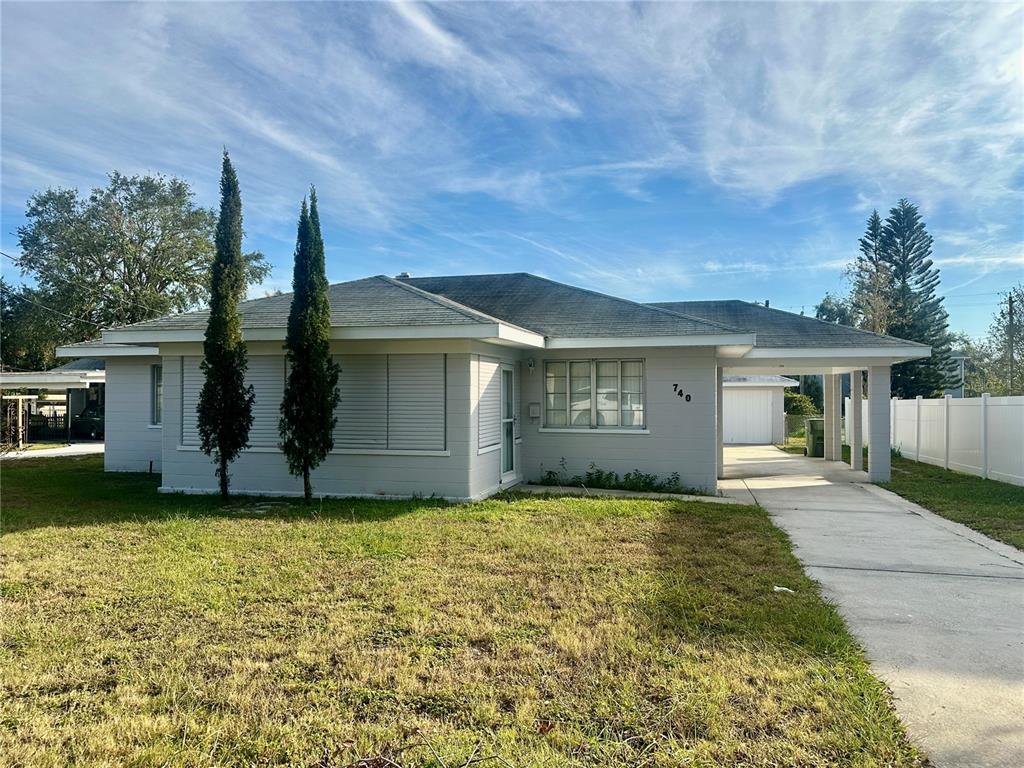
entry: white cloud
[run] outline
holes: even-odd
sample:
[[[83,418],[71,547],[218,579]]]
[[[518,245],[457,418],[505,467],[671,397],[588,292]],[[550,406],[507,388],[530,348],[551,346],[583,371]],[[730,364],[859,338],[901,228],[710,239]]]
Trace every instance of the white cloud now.
[[[713,185],[744,200],[768,204],[795,187],[825,180],[848,188],[854,209],[887,208],[897,196],[911,196],[930,210],[954,210],[989,220],[1019,217],[1024,114],[1021,29],[1024,13],[1018,4],[439,4],[219,4],[6,5],[3,32],[4,198],[20,199],[54,178],[99,183],[111,168],[176,172],[193,180],[208,201],[215,196],[217,153],[227,143],[240,170],[250,224],[280,238],[309,182],[318,182],[326,213],[347,226],[389,229],[438,218],[438,195],[481,195],[555,216],[572,217],[574,203],[601,183],[638,201],[657,201],[647,185],[663,177]]]

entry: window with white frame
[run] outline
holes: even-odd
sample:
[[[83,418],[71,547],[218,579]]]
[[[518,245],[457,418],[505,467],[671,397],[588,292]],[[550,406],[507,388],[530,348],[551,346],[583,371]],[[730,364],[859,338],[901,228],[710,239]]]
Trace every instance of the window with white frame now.
[[[643,360],[569,360],[565,361],[546,361],[545,366],[545,428],[643,428],[645,420]]]
[[[151,365],[151,425],[162,425],[162,364]]]

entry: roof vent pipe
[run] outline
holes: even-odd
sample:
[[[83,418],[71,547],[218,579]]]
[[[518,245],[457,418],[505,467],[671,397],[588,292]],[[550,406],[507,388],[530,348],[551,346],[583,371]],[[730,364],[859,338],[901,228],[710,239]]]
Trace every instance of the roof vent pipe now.
[[[395,279],[409,279],[411,276],[409,272],[404,271],[395,276]]]
[[[766,299],[764,304],[766,308],[770,308],[770,301],[767,299]]]

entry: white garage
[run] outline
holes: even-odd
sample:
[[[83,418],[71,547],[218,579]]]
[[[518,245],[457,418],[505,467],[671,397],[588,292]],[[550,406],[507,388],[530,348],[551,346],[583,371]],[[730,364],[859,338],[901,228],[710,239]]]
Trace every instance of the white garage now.
[[[725,376],[723,382],[723,443],[728,444],[771,444],[783,442],[785,435],[784,390],[788,387],[798,386],[799,382],[783,376],[763,375]]]

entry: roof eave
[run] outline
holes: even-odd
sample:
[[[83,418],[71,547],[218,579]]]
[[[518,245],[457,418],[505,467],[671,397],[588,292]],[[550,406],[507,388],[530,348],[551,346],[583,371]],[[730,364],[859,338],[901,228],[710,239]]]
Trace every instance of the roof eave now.
[[[159,354],[157,346],[141,345],[134,343],[109,343],[105,344],[94,344],[87,347],[73,345],[61,346],[56,347],[55,358],[71,358],[92,357],[99,358],[145,356],[155,356]],[[108,332],[104,331],[104,336]]]
[[[550,349],[587,349],[607,347],[612,348],[662,347],[695,347],[699,346],[725,348],[731,348],[745,353],[752,349],[755,342],[755,334],[703,334],[681,335],[585,337],[548,337],[546,346]]]
[[[542,335],[500,322],[480,323],[384,326],[335,326],[331,328],[330,339],[339,341],[356,340],[475,339],[515,346],[539,348],[544,347],[544,339]],[[103,331],[103,341],[115,344],[134,344],[157,345],[163,343],[200,342],[204,340],[205,331],[198,329],[141,329],[119,328]],[[244,342],[265,341],[285,341],[286,327],[242,328],[242,334]]]
[[[875,359],[891,359],[897,363],[931,356],[931,348],[923,345],[902,345],[850,347],[756,347],[744,356],[747,359],[790,358],[822,358],[851,357]]]

